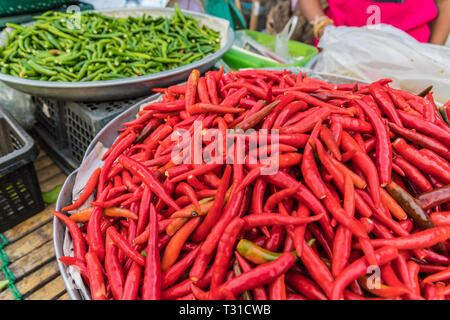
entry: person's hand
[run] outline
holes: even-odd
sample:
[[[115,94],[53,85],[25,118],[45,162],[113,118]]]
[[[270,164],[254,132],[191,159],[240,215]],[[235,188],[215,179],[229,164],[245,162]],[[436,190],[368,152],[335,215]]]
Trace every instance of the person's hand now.
[[[327,27],[331,25],[335,25],[334,24],[332,20],[326,20],[326,22],[318,29],[317,33],[317,37],[319,40],[322,36],[326,28]]]
[[[319,17],[313,22],[314,32],[314,36],[319,39],[321,38],[324,32],[324,31],[327,26],[334,25],[334,21],[326,16],[321,16],[323,17]]]

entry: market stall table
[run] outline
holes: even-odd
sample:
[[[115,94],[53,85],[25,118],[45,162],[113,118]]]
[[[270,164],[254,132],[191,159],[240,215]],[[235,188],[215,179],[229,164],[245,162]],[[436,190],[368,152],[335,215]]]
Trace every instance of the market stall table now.
[[[67,294],[65,285],[58,269],[52,236],[52,227],[53,227],[51,211],[55,209],[55,203],[47,206],[44,210],[12,228],[2,233],[8,242],[4,250],[10,261],[8,267],[16,279],[15,285],[24,300],[70,300],[70,296]],[[53,161],[41,147],[40,149],[39,156],[34,162],[35,167],[42,192],[50,191],[56,186],[61,185],[66,180],[67,176]],[[11,290],[6,288],[0,292],[0,300],[14,300],[15,298]],[[0,272],[0,281],[5,280],[5,275]]]

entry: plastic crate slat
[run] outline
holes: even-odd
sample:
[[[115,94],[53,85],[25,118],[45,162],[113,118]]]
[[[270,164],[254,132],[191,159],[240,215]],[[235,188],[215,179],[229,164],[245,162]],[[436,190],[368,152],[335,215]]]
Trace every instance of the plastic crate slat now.
[[[52,146],[56,144],[60,148],[52,148],[57,152],[59,157],[65,160],[66,164],[74,170],[79,166],[90,143],[99,131],[110,121],[118,115],[126,110],[140,100],[141,98],[127,100],[123,101],[101,102],[68,102],[39,97],[33,97],[33,101],[36,105],[36,119],[35,130],[40,137],[47,145]]]

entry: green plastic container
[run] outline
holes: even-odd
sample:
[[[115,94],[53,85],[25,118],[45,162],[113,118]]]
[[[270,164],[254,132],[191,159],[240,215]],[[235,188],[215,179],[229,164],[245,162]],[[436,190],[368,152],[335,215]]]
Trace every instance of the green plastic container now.
[[[259,58],[241,51],[232,48],[226,52],[222,58],[227,65],[233,70],[237,70],[243,68],[255,68],[278,67],[303,67],[313,58],[318,54],[318,50],[313,46],[296,41],[289,41],[289,56],[296,57],[302,56],[305,58],[298,60],[291,64],[283,64],[268,60]],[[247,35],[270,50],[275,52],[275,36],[251,30],[241,30]]]

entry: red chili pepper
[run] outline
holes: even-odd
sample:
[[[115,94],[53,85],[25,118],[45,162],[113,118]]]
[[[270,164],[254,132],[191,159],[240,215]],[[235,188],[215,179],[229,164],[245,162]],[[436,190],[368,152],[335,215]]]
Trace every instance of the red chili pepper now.
[[[280,133],[282,134],[303,133],[308,132],[313,129],[317,122],[322,121],[329,116],[330,112],[329,108],[320,108],[315,112],[296,123],[289,126],[286,126],[280,129]]]
[[[283,274],[270,283],[268,288],[269,292],[269,299],[272,300],[286,300],[286,294],[285,275]]]
[[[201,246],[197,246],[192,250],[190,252],[162,274],[162,288],[165,289],[169,287],[176,282],[191,265],[194,261],[199,251],[200,247]]]
[[[317,107],[312,107],[307,110],[300,112],[297,113],[288,119],[286,121],[284,125],[285,126],[290,126],[299,122],[307,117],[311,116],[311,115],[316,112],[321,108]],[[285,98],[289,97],[293,97],[288,95],[283,97],[285,97]],[[272,114],[267,118],[269,119]],[[296,98],[292,98],[290,99],[294,99]],[[266,118],[266,120],[265,123],[267,120]]]
[[[318,168],[315,161],[313,148],[311,144],[313,144],[315,139],[318,137],[321,124],[321,120],[319,120],[313,130],[310,137],[309,143],[305,147],[301,167],[302,173],[305,181],[307,185],[318,199],[324,199],[327,195],[328,191],[327,187],[321,178]]]
[[[98,168],[93,171],[93,172],[86,183],[84,188],[82,192],[76,201],[72,204],[63,208],[62,207],[62,211],[71,211],[76,209],[83,205],[92,193],[97,185],[99,176],[102,168]]]
[[[231,167],[227,166],[224,172],[212,206],[204,219],[196,229],[193,234],[192,237],[193,240],[199,242],[203,240],[211,229],[219,217],[220,214],[225,201],[226,193],[228,188],[231,175]]]
[[[100,174],[98,183],[97,192],[99,194],[101,194],[105,186],[107,179],[108,173],[117,157],[125,151],[135,140],[137,135],[133,132],[132,132],[122,140],[113,148],[111,147],[112,150],[106,159],[103,165],[102,170]]]
[[[201,220],[200,221],[201,217],[193,217],[180,229],[176,232],[167,245],[163,255],[161,259],[161,270],[165,271],[171,267],[176,261],[180,253],[182,247],[188,238],[199,224]]]
[[[447,146],[433,138],[419,133],[413,130],[405,129],[407,128],[402,128],[390,122],[389,125],[390,129],[399,135],[408,140],[416,144],[434,151],[435,152],[450,161],[450,150]]]
[[[131,193],[133,193],[137,190],[138,186],[134,183],[133,184],[132,178],[130,174],[127,170],[123,170],[122,173],[122,179],[123,183]]]
[[[423,192],[429,191],[433,188],[431,184],[419,170],[404,159],[399,157],[394,158],[394,163],[398,165],[403,171],[404,172],[406,177],[413,183]]]
[[[307,230],[310,231],[315,240],[316,240],[315,243],[321,246],[327,258],[330,259],[333,257],[333,253],[331,247],[332,245],[328,241],[321,229],[317,224],[312,223],[307,225]],[[336,238],[336,233],[335,236]]]
[[[147,245],[146,254],[145,266],[143,279],[142,292],[142,300],[159,300],[161,295],[162,279],[160,259],[160,253],[158,247],[158,222],[155,208],[153,204],[150,205],[149,224],[149,237]]]
[[[252,214],[242,217],[245,223],[244,230],[248,230],[255,227],[259,227],[269,225],[294,225],[311,223],[320,220],[322,217],[322,215],[318,215],[309,217],[296,217],[286,216],[274,213],[267,212],[269,213],[262,212],[264,213]]]
[[[83,278],[83,281],[84,279],[88,285],[89,283],[89,278],[88,271],[86,265],[85,260],[81,260],[74,257],[64,256],[63,256],[59,258],[59,262],[60,261],[66,265],[71,266],[72,266],[78,269]]]
[[[185,109],[185,103],[186,103],[185,99],[179,99],[179,100],[164,102],[155,102],[147,105],[143,107],[143,110],[153,110],[165,112],[169,112],[180,111]],[[153,113],[154,117],[155,113]]]
[[[244,291],[252,289],[259,286],[273,282],[277,277],[285,273],[292,265],[295,261],[295,257],[291,252],[286,252],[274,261],[256,267],[250,271],[236,277],[213,290],[211,294],[213,298],[222,298],[225,290],[236,296]]]
[[[381,118],[371,111],[369,106],[360,100],[355,100],[357,104],[361,107],[371,123],[374,128],[375,133],[377,141],[376,142],[376,163],[382,187],[386,185],[391,182],[392,158],[392,149],[390,141],[387,130]]]
[[[345,130],[342,135],[342,139],[341,144],[344,150],[348,151],[353,150],[357,150],[354,155],[352,159],[364,173],[368,181],[370,191],[376,207],[380,207],[380,181],[378,176],[377,169],[370,158],[362,150],[357,143]]]
[[[118,257],[118,249],[110,239],[107,233],[105,241],[105,262],[104,262],[106,274],[110,285],[113,296],[116,300],[120,300],[122,296],[123,292],[123,288],[125,280],[123,269]]]
[[[205,273],[208,266],[212,258],[212,254],[207,254],[201,250],[200,250],[189,273],[189,278],[194,282],[198,281],[200,279],[204,276],[206,276]],[[210,271],[213,269],[209,268],[208,270]]]
[[[203,278],[195,282],[194,282],[189,279],[183,281],[178,283],[162,292],[161,297],[162,300],[175,299],[187,294],[191,291],[191,284],[194,283],[197,287],[202,289],[206,288],[209,284],[211,279],[211,269],[208,270]]]
[[[274,129],[282,127],[287,119],[294,114],[300,111],[305,111],[308,107],[308,106],[305,102],[301,101],[295,101],[290,103],[285,107],[281,110],[273,124]]]
[[[108,150],[106,151],[102,157],[102,161],[104,161],[120,142],[132,132],[134,131],[130,128],[128,128],[120,134]]]
[[[204,103],[210,103],[210,100],[207,88],[206,79],[205,77],[200,77],[198,81],[198,85],[197,90],[198,88],[198,96],[201,102]]]
[[[106,290],[102,266],[96,254],[91,252],[87,252],[85,256],[87,267],[88,274],[89,278],[89,284],[90,288],[91,296],[93,300],[106,300]]]
[[[385,264],[380,268],[382,281],[386,283],[389,286],[398,287],[402,287],[406,288],[404,283],[399,279],[394,269],[391,264],[393,263],[391,262],[386,264]]]
[[[121,300],[136,300],[138,293],[143,269],[138,263],[134,262],[133,262],[127,274],[124,286],[123,294]]]
[[[450,172],[444,169],[443,168],[440,162],[437,161],[433,158],[428,155],[422,153],[412,146],[407,144],[405,140],[401,138],[397,138],[393,143],[394,149],[404,158],[412,164],[424,172],[431,174],[445,183],[450,184]]]
[[[298,191],[299,187],[298,185],[291,188],[287,188],[274,193],[269,197],[264,205],[263,210],[265,212],[269,212],[273,210],[279,202],[288,197],[289,197]]]
[[[89,246],[89,250],[96,254],[99,260],[103,262],[105,255],[105,249],[103,235],[101,228],[101,224],[103,213],[103,208],[94,205],[94,208],[91,215],[87,228],[88,242]],[[97,202],[103,202],[109,192],[110,186],[103,189],[101,189],[98,185],[97,190]],[[101,176],[103,172],[104,167],[100,176],[100,181],[102,180]],[[100,193],[100,189],[102,190]]]
[[[437,162],[439,162],[443,168],[444,169],[450,171],[450,164],[447,160],[442,157],[438,155],[434,152],[433,151],[426,148],[423,148],[419,150],[420,153],[432,159]]]
[[[210,290],[213,290],[223,283],[225,279],[225,275],[228,269],[229,262],[232,256],[234,249],[234,244],[245,223],[245,221],[238,217],[235,217],[229,224],[225,229],[219,241],[214,262],[212,266],[212,276],[211,281]]]
[[[352,236],[351,231],[341,225],[339,225],[336,231],[333,246],[332,271],[333,274],[336,278],[346,266],[350,257],[351,249],[351,244]],[[353,187],[353,183],[349,175],[345,175],[344,207],[345,211],[348,216],[354,216],[354,201],[355,193]]]
[[[390,98],[389,95],[381,84],[377,82],[375,82],[369,85],[369,89],[370,93],[382,110],[392,122],[396,124],[401,127],[403,126],[402,121],[399,116],[394,104]]]
[[[175,177],[170,180],[172,183],[176,183],[184,180],[191,176],[199,176],[211,171],[222,166],[222,162],[220,160],[218,164],[217,162],[213,160],[209,163],[197,168],[191,170]]]
[[[267,294],[263,286],[259,286],[252,289],[253,297],[256,300],[268,300]],[[239,254],[236,250],[235,252],[235,256],[241,268],[244,273],[248,272],[252,270],[252,268],[248,262],[241,256]]]
[[[145,258],[129,244],[125,238],[113,227],[109,227],[107,230],[107,234],[108,234],[110,238],[119,249],[125,253],[125,255],[132,259],[141,266],[144,267],[145,265]]]
[[[338,161],[342,161],[338,143],[337,142],[334,137],[332,132],[328,127],[324,126],[322,126],[320,130],[320,137],[327,147],[336,158]]]
[[[397,201],[380,186],[384,174],[418,199],[424,190],[430,191],[445,186],[450,165],[446,140],[450,132],[437,115],[432,95],[426,99],[385,86],[390,80],[384,79],[373,85],[386,100],[382,102],[373,97],[369,85],[338,86],[286,71],[248,70],[223,74],[223,69],[208,73],[202,78],[191,73],[191,83],[161,90],[162,100],[139,111],[136,120],[127,122],[107,154],[97,182],[97,199],[86,214],[80,237],[103,263],[106,273],[105,298],[150,299],[164,298],[177,299],[250,299],[250,292],[262,299],[306,299],[314,297],[311,293],[298,292],[287,276],[294,271],[312,282],[321,299],[333,297],[334,273],[339,281],[351,281],[340,290],[339,298],[366,300],[366,292],[392,299],[445,298],[446,288],[442,283],[420,285],[423,273],[440,273],[450,261],[440,250],[450,247],[445,224],[431,228],[442,232],[418,231],[421,221],[406,218],[405,206],[412,197],[404,195]],[[242,292],[242,277],[256,271],[240,256],[230,265],[235,240],[241,232],[245,238],[273,251],[295,252],[305,269],[293,264],[281,274],[259,275],[265,282]],[[171,133],[178,128],[194,135],[194,121],[202,121],[203,129],[217,128],[223,135],[201,143],[201,152],[216,157],[203,165],[183,165],[190,155],[171,156],[178,149],[191,147],[187,141],[171,141]],[[267,130],[268,134],[238,135],[238,143],[245,143],[244,164],[238,163],[239,154],[233,153],[233,167],[222,164],[231,148],[218,153],[214,146],[225,141],[228,128]],[[347,265],[362,259],[368,264],[381,266],[384,285],[374,290],[367,286],[365,275],[355,278]],[[400,136],[411,142],[409,153],[394,143],[395,153],[392,162],[382,162],[379,151],[381,143],[386,147]],[[433,196],[425,214],[443,219],[450,207],[444,197]],[[392,244],[401,250],[391,264],[385,264],[373,247]],[[223,117],[205,109],[192,116],[188,109],[203,103],[219,107]],[[172,260],[163,281],[161,271],[148,265],[162,265],[157,259],[161,255]],[[119,214],[110,218],[104,208],[108,203],[133,214]],[[347,244],[331,249],[331,244],[339,242],[341,229],[349,235]],[[269,129],[296,127],[299,133],[274,134]],[[337,259],[347,256],[343,272],[331,271]],[[114,228],[125,243],[118,247],[109,239]],[[427,169],[408,157],[414,149],[421,160],[427,159]],[[143,267],[130,258],[130,254],[146,255]],[[382,119],[386,114],[389,121],[395,112],[406,127]],[[278,170],[269,176],[260,171],[275,163]],[[317,184],[323,186],[325,198],[318,200]],[[416,124],[405,120],[409,115],[419,119]],[[232,114],[226,107],[238,108],[240,113]],[[190,266],[189,279],[183,280],[183,274]],[[155,218],[150,218],[150,204],[154,211]],[[282,254],[273,252],[271,261]],[[240,289],[230,290],[230,282]],[[136,163],[122,164],[128,158]],[[102,245],[107,252],[103,262]],[[199,212],[199,217],[192,217],[192,211]],[[160,276],[147,276],[154,271]],[[339,280],[346,271],[347,279]]]
[[[220,104],[221,100],[218,95],[217,88],[216,80],[212,73],[211,72],[207,72],[206,75],[206,83],[209,95],[210,98],[213,104]]]
[[[182,182],[176,185],[175,192],[178,194],[183,194],[187,196],[198,211],[201,211],[200,205],[198,201],[198,199],[196,193],[192,187],[186,183],[184,182]]]
[[[348,131],[352,131],[364,133],[373,133],[374,129],[371,123],[361,119],[355,118],[348,116],[341,116],[335,115],[330,117],[330,121],[332,124],[335,123],[340,124],[342,128]]]
[[[247,96],[249,91],[248,90],[247,88],[241,88],[235,92],[231,94],[228,94],[224,100],[222,101],[220,105],[228,107],[234,107],[238,105],[241,99],[242,99]]]
[[[231,88],[237,88],[241,89],[244,88],[246,89],[252,94],[256,97],[260,99],[266,99],[267,95],[267,92],[263,89],[259,87],[248,82],[229,82],[231,83],[225,85],[221,90],[222,92],[227,90]]]
[[[263,166],[257,166],[250,170],[245,177],[242,182],[238,187],[232,191],[234,192],[238,192],[244,189],[256,180],[256,182],[261,175],[261,174]],[[258,212],[262,212],[262,211],[262,198],[260,204],[261,206],[261,210]]]
[[[322,145],[318,139],[315,142],[317,152],[322,163],[324,165],[328,172],[330,172],[337,187],[344,193],[344,173],[339,170],[336,167],[331,158],[325,151]],[[372,215],[372,211],[358,193],[356,193],[355,196],[356,205],[356,209],[361,216],[369,217]],[[345,174],[352,177],[348,170]]]
[[[387,91],[392,100],[397,108],[402,110],[407,111],[411,108],[406,99],[394,91],[393,92],[392,88],[388,88]]]
[[[406,250],[419,249],[431,247],[450,238],[450,227],[442,226],[432,228],[417,232],[407,236],[392,238],[394,239],[374,239],[370,240],[374,247],[389,246],[395,247],[400,250]]]
[[[327,296],[321,290],[313,281],[306,277],[298,273],[293,272],[289,271],[286,274],[286,283],[296,291],[304,296],[309,299],[316,300],[328,300]]]
[[[223,105],[217,105],[205,103],[197,103],[185,108],[190,114],[205,113],[239,113],[245,111],[245,109],[241,108],[231,107]]]
[[[330,295],[334,281],[334,279],[329,269],[320,258],[318,254],[304,241],[303,244],[303,253],[301,259],[304,265],[311,277],[323,291],[328,296]]]
[[[171,197],[167,194],[162,185],[156,178],[153,173],[141,164],[123,155],[119,157],[119,161],[124,167],[135,175],[139,176],[150,189],[154,193],[163,201],[168,205],[175,210],[180,210],[180,208]]]
[[[187,176],[186,182],[190,185],[195,189],[200,190],[204,190],[208,189],[208,186],[199,180],[197,177],[193,176],[189,176],[188,178]],[[167,180],[172,183],[174,183],[170,180]]]
[[[423,283],[431,283],[439,281],[445,281],[449,279],[450,277],[450,267],[447,268],[447,269],[436,273],[428,276],[423,280]]]
[[[273,163],[279,167],[279,168],[283,168],[292,167],[297,165],[301,163],[302,158],[302,154],[294,152],[290,152],[288,153],[284,153],[280,155],[276,154],[272,156],[265,159],[264,161],[268,163]],[[265,166],[264,164],[260,164],[261,166]]]
[[[343,294],[344,289],[353,281],[357,279],[366,274],[367,268],[369,265],[365,257],[357,260],[344,269],[336,279],[334,283],[333,288],[330,295],[330,300],[337,300],[341,298]],[[398,255],[398,250],[393,247],[386,246],[376,251],[376,256],[377,260],[381,266],[395,259]]]
[[[200,77],[200,71],[195,69],[190,73],[190,74],[186,83],[185,100],[186,108],[187,108],[194,104],[195,102],[197,91],[198,82]]]
[[[430,215],[430,217],[433,222],[436,226],[450,226],[450,211],[447,211],[443,212],[432,212]]]
[[[241,191],[237,193],[231,193],[229,200],[224,208],[221,216],[213,227],[203,243],[201,249],[201,251],[210,256],[214,250],[215,250],[220,237],[228,224],[233,218],[239,214],[240,210],[240,205],[244,197],[244,191]],[[233,166],[234,172],[233,181],[233,185],[236,186],[240,184],[242,180],[243,176],[243,166],[234,162]]]
[[[435,124],[429,121],[427,121],[417,116],[406,113],[408,112],[398,111],[399,115],[403,122],[405,126],[409,128],[414,129],[424,134],[432,137],[441,142],[446,146],[450,145],[450,133],[446,130]]]
[[[84,262],[86,253],[86,243],[82,235],[82,233],[77,224],[73,221],[67,216],[57,211],[52,211],[52,214],[65,223],[68,229],[72,239],[74,251],[75,258],[79,260]]]

